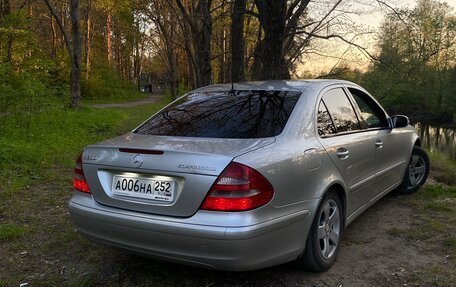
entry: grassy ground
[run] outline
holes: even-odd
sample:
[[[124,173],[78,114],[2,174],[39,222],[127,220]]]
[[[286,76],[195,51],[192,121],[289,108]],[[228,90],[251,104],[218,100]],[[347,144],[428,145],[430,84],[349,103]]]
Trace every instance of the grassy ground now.
[[[417,242],[424,243],[422,252],[437,252],[447,261],[449,266],[456,266],[456,186],[450,186],[438,184],[425,185],[418,193],[409,197],[404,201],[404,205],[411,207],[413,211],[413,217],[409,226],[402,228],[391,228],[388,232],[392,235],[404,238],[412,244]],[[440,265],[436,264],[430,264],[421,273],[416,275],[420,281],[424,282],[430,286],[453,286],[456,281],[456,270],[444,268]]]
[[[306,278],[315,275],[295,271],[288,265],[253,272],[239,273],[218,272],[153,261],[119,252],[87,241],[78,235],[69,218],[67,203],[71,195],[72,173],[76,156],[85,145],[123,133],[131,129],[166,103],[162,102],[158,105],[129,108],[99,110],[84,108],[76,111],[51,108],[33,116],[27,125],[22,120],[4,122],[0,134],[0,183],[0,209],[0,286],[17,286],[21,283],[27,283],[31,286],[243,286],[285,286],[287,282],[293,282],[293,286],[306,286]],[[438,184],[426,186],[419,192],[411,196],[398,196],[387,200],[414,211],[408,225],[391,228],[386,231],[392,236],[416,246],[416,252],[443,255],[448,265],[431,264],[413,275],[411,286],[445,285],[451,286],[456,280],[456,186]],[[437,175],[439,181],[454,185],[454,169],[456,165],[438,154],[431,154],[433,175]],[[379,285],[392,285],[383,281]],[[293,281],[289,278],[300,278]]]
[[[429,154],[432,164],[431,176],[439,182],[443,183],[447,185],[452,185],[456,186],[456,161],[452,161],[447,157],[443,154],[438,152],[429,152]]]
[[[0,286],[15,286],[24,278],[30,278],[32,283],[36,279],[40,286],[60,281],[52,274],[60,274],[63,270],[54,270],[45,274],[34,274],[35,270],[42,270],[42,266],[54,267],[60,259],[66,256],[73,256],[71,246],[75,244],[83,248],[87,243],[78,239],[68,219],[67,202],[71,193],[72,171],[76,157],[85,145],[127,132],[151,115],[170,100],[166,99],[159,104],[119,109],[98,109],[82,108],[78,110],[64,110],[51,106],[32,116],[28,124],[24,124],[24,117],[20,115],[5,120],[2,124],[0,132],[0,176],[0,216]],[[71,274],[71,268],[65,274]]]
[[[99,109],[83,108],[76,110],[64,110],[55,106],[48,107],[42,111],[31,116],[30,120],[25,125],[26,116],[19,116],[6,119],[0,127],[0,180],[6,184],[0,186],[0,193],[10,195],[27,186],[54,177],[53,168],[71,168],[79,152],[85,145],[123,133],[133,128],[163,106],[164,102],[154,106],[144,106],[120,109]]]
[[[87,104],[114,103],[129,102],[141,99],[147,96],[148,94],[138,92],[138,87],[134,84],[121,78],[114,70],[100,68],[92,71],[91,77],[87,80],[85,78],[82,82],[82,94],[84,95],[83,102]]]

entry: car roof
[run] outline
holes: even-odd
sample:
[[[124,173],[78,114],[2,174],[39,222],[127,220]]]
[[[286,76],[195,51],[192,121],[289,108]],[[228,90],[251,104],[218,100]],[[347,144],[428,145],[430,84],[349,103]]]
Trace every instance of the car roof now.
[[[278,80],[256,81],[236,83],[233,84],[235,90],[272,90],[295,91],[301,91],[307,88],[321,89],[331,84],[347,84],[354,85],[354,83],[347,81],[343,80],[327,79],[304,79],[300,80]],[[218,84],[202,87],[195,90],[197,92],[208,92],[223,91],[227,91],[232,89],[232,83],[227,83],[225,84]]]

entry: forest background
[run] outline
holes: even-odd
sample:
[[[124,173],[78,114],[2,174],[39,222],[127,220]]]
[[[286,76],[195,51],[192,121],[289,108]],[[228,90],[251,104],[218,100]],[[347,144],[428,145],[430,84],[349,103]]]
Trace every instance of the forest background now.
[[[235,81],[300,78],[343,78],[359,83],[372,93],[390,112],[406,114],[417,120],[453,124],[456,111],[456,16],[451,5],[438,0],[418,0],[413,7],[402,7],[393,0],[372,0],[360,2],[353,0],[279,0],[275,1],[243,0],[78,0],[64,1],[39,0],[0,0],[0,120],[4,122],[11,115],[35,114],[57,104],[64,109],[70,107],[77,108],[84,102],[134,99],[142,96],[136,92],[141,87],[141,78],[149,74],[166,79],[168,93],[174,98],[186,91],[209,84]],[[333,60],[334,65],[318,71],[303,68],[311,66],[315,55]],[[374,27],[355,21],[356,17],[368,17],[375,12],[384,16],[380,25]],[[368,62],[361,67],[352,64],[357,61]]]
[[[0,0],[0,255],[0,286],[17,286],[25,282],[35,286],[235,286],[334,285],[386,286],[452,286],[456,279],[456,63],[456,3],[436,0],[281,0],[268,1],[253,0]],[[67,203],[72,193],[73,173],[76,157],[84,146],[128,132],[173,99],[192,89],[213,83],[292,78],[335,78],[351,80],[366,88],[386,109],[390,115],[405,114],[418,126],[421,139],[431,158],[431,177],[423,191],[409,197],[391,195],[349,227],[342,250],[341,261],[327,273],[318,275],[281,267],[236,275],[169,265],[119,253],[91,243],[77,234],[69,217]],[[135,101],[150,97],[144,90],[150,79],[167,84],[162,99],[153,104],[97,109],[94,104]]]

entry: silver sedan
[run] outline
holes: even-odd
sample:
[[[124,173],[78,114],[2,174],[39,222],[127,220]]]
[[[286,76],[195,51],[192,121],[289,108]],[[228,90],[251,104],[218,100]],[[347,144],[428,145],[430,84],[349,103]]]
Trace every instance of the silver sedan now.
[[[325,271],[335,262],[340,246],[344,228],[366,209],[392,190],[408,193],[416,192],[426,180],[429,170],[429,158],[423,150],[416,132],[405,116],[390,116],[366,90],[350,82],[334,80],[300,80],[296,81],[271,81],[209,86],[192,91],[173,102],[151,117],[130,133],[86,147],[77,160],[74,181],[74,192],[69,204],[72,220],[81,234],[96,241],[162,260],[224,270],[252,270],[294,261],[301,267],[316,271]]]

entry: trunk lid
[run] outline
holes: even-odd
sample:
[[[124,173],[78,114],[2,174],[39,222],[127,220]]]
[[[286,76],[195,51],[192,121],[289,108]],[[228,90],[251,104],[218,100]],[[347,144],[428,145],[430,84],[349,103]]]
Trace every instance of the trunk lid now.
[[[193,138],[141,135],[131,133],[84,148],[82,163],[85,177],[95,200],[101,204],[119,208],[163,215],[187,217],[193,215],[198,209],[207,193],[217,177],[235,157],[257,149],[273,143],[276,138],[244,139]],[[153,191],[148,195],[150,187]]]

